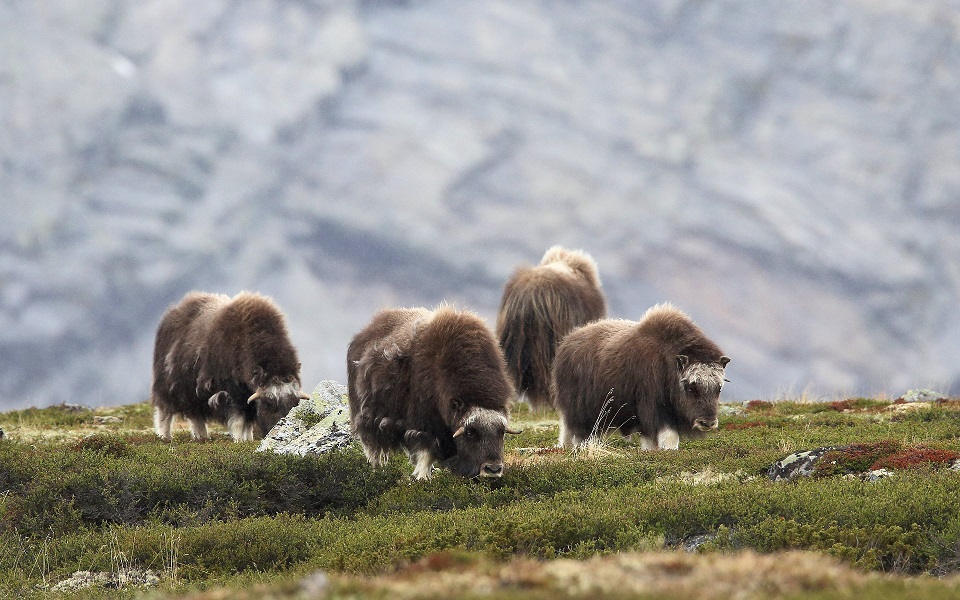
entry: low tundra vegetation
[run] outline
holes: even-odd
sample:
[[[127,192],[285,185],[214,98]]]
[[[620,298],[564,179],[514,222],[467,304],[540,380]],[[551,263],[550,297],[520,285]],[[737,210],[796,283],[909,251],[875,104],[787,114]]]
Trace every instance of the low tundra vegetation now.
[[[827,578],[811,589],[798,574],[795,587],[770,583],[774,596],[831,598],[856,589],[886,597],[948,597],[960,590],[956,579],[916,579],[920,574],[949,575],[960,571],[960,473],[952,468],[960,456],[960,403],[947,401],[912,408],[865,398],[830,403],[752,402],[721,418],[721,430],[699,439],[682,440],[678,451],[641,451],[638,442],[613,435],[577,452],[556,450],[557,414],[516,408],[512,418],[524,432],[507,438],[507,473],[499,480],[465,480],[440,469],[431,481],[412,482],[407,459],[397,455],[383,468],[371,469],[357,446],[318,457],[297,458],[256,452],[256,442],[234,443],[220,430],[209,443],[192,442],[182,429],[171,444],[158,441],[151,432],[149,406],[142,404],[93,411],[56,407],[0,414],[0,425],[7,433],[0,450],[0,597],[263,597],[295,598],[318,585],[335,597],[394,597],[404,585],[417,597],[446,597],[464,581],[473,581],[463,593],[502,598],[590,597],[595,569],[633,569],[633,561],[652,566],[650,587],[661,597],[712,597],[707,592],[659,586],[655,573],[703,575],[702,569],[734,569],[735,564],[772,560],[788,565],[820,561],[847,575],[844,585]],[[775,483],[766,478],[766,468],[790,453],[828,446],[836,449],[823,456],[812,477]],[[160,580],[155,588],[138,588],[134,583],[69,590],[60,584],[79,571],[113,574],[148,571]],[[556,571],[578,573],[584,584],[559,591]],[[858,475],[883,467],[894,475],[867,483]],[[529,567],[529,579],[507,576],[510,565]],[[604,591],[613,597],[643,597],[644,591]],[[419,587],[449,580],[450,589]]]

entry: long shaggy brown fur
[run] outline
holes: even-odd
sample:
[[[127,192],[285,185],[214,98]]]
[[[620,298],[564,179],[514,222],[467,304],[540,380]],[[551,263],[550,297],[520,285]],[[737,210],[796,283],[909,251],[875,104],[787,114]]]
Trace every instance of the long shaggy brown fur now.
[[[429,478],[433,462],[439,461],[461,475],[498,475],[502,465],[503,436],[507,428],[508,406],[513,394],[500,351],[492,334],[484,322],[472,313],[441,307],[434,312],[423,308],[389,309],[377,313],[369,325],[355,336],[349,346],[347,356],[348,384],[352,428],[363,444],[369,460],[375,464],[384,462],[390,452],[405,450],[417,466],[415,477]]]
[[[650,309],[639,322],[623,320],[602,320],[587,325],[569,334],[558,349],[553,372],[552,393],[561,417],[561,445],[577,444],[596,434],[618,429],[623,435],[639,433],[651,448],[665,430],[672,435],[690,435],[697,431],[715,428],[717,424],[718,398],[723,382],[723,370],[729,359],[685,314],[669,305],[659,305]]]
[[[169,440],[173,416],[188,418],[194,438],[207,438],[206,421],[215,420],[228,426],[235,439],[252,439],[252,430],[255,424],[262,436],[306,394],[300,392],[300,366],[296,350],[290,341],[282,313],[270,298],[244,292],[232,298],[221,294],[193,292],[166,311],[157,330],[153,360],[152,400],[157,434]],[[258,392],[258,397],[247,401]]]
[[[551,370],[557,347],[565,335],[581,325],[606,316],[606,303],[594,260],[585,253],[554,246],[547,251],[538,267],[523,266],[517,269],[505,286],[496,325],[496,332],[507,363],[507,367],[518,393],[526,395],[531,407],[539,408],[551,405],[549,390]]]

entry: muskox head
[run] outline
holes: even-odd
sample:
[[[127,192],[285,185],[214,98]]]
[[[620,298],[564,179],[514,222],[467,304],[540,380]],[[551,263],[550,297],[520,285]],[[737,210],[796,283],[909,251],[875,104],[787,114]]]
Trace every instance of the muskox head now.
[[[278,377],[273,377],[265,380],[247,400],[248,404],[253,403],[256,407],[256,425],[259,434],[262,438],[303,399],[309,399],[310,395],[302,391],[298,379],[285,381]]]
[[[685,424],[694,430],[703,432],[716,429],[718,425],[719,395],[725,380],[724,369],[730,359],[723,355],[715,362],[697,362],[691,363],[687,355],[677,355],[677,362],[679,381],[682,397],[678,407],[681,418],[688,420]]]
[[[504,437],[506,433],[516,434],[520,432],[509,428],[507,418],[503,412],[481,408],[473,408],[467,412],[459,427],[452,435],[456,448],[456,455],[444,461],[444,465],[453,473],[466,477],[501,477],[504,469],[503,458]]]

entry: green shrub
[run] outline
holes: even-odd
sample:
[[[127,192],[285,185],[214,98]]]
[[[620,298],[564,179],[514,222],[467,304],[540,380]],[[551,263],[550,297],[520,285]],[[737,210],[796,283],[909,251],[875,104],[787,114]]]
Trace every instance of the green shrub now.
[[[906,529],[897,525],[876,524],[865,526],[841,526],[834,522],[811,524],[781,517],[772,517],[750,525],[732,530],[726,527],[720,528],[716,539],[701,550],[747,548],[767,552],[773,552],[797,549],[823,551],[863,570],[879,570],[891,572],[914,573],[934,567],[936,558],[931,552],[928,533],[923,532],[917,523]]]

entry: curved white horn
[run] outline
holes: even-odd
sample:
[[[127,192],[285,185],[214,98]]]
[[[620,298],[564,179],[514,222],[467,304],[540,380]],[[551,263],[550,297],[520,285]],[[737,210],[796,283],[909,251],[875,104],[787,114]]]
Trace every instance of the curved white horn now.
[[[248,404],[258,399],[262,396],[262,390],[258,389],[255,393],[250,396],[247,400]]]
[[[461,435],[465,432],[465,428],[466,427],[462,426],[451,436],[455,438]]]
[[[298,393],[298,398],[306,400],[311,398],[311,395],[307,393],[302,390],[301,389]]]

